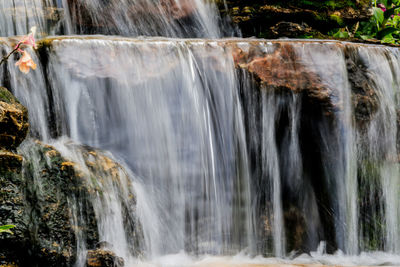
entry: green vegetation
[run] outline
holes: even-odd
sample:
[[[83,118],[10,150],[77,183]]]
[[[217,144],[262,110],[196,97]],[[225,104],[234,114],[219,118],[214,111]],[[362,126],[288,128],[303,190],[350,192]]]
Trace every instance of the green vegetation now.
[[[10,229],[14,228],[16,226],[14,225],[4,225],[0,226],[0,233],[6,233],[13,234],[13,233]]]
[[[372,9],[372,15],[369,21],[354,24],[351,30],[346,26],[331,34],[334,38],[348,38],[352,37],[364,39],[364,40],[373,39],[379,40],[383,43],[400,44],[400,0],[375,0]]]
[[[0,101],[7,102],[5,103],[12,104],[16,102],[16,100],[15,98],[9,90],[3,87],[0,87]]]

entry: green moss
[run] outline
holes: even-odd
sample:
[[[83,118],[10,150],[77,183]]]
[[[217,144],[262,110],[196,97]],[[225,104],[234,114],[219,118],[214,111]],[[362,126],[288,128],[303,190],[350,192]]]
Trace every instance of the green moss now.
[[[12,94],[9,90],[3,87],[0,87],[0,101],[2,101],[11,104],[15,103],[19,103],[18,101]]]
[[[344,26],[344,24],[345,24],[343,20],[340,16],[333,14],[329,16],[331,17],[329,18],[333,21],[334,21],[340,26]]]

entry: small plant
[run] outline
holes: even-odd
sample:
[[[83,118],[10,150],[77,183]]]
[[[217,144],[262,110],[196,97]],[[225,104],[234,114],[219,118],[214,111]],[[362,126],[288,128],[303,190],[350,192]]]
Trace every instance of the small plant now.
[[[15,225],[4,225],[0,226],[0,234],[2,233],[6,233],[13,234],[13,232],[9,229],[15,228]]]
[[[36,31],[36,27],[31,27],[31,31],[28,35],[23,37],[17,44],[12,51],[1,59],[0,64],[0,65],[5,62],[9,59],[9,57],[15,53],[20,53],[21,57],[20,58],[16,63],[15,65],[18,66],[20,71],[26,74],[30,72],[31,67],[34,71],[35,70],[37,66],[36,65],[29,53],[28,53],[26,49],[25,50],[21,49],[25,47],[30,47],[35,49],[37,48],[34,35]]]
[[[397,43],[399,40],[399,36],[400,30],[398,22],[399,22],[400,1],[396,0],[375,0],[373,8],[372,7],[373,15],[369,22],[362,24],[363,27],[359,33],[359,37],[363,39],[370,39],[374,38],[386,43]]]
[[[380,40],[384,43],[391,43],[396,44],[400,43],[400,0],[373,0],[372,15],[369,21],[365,22],[358,23],[354,25],[351,31],[349,30],[347,26],[338,30],[338,31],[332,34],[333,37],[338,38],[347,38],[351,37],[360,38],[366,40],[371,39],[375,39]]]

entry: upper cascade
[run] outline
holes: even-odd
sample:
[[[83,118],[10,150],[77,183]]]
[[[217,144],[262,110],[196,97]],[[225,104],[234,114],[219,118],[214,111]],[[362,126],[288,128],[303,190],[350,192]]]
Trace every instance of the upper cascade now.
[[[212,3],[199,0],[10,0],[1,2],[0,9],[0,36],[4,37],[25,34],[31,26],[37,26],[39,35],[44,36],[50,35],[93,34],[121,35],[126,36],[163,36],[167,37],[216,38],[222,36],[218,26],[219,16],[216,6]]]

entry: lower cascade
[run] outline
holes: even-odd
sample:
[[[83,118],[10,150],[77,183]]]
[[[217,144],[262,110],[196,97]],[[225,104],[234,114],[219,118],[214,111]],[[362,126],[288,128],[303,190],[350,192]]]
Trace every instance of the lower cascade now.
[[[129,38],[81,35],[45,38],[39,41],[39,48],[33,56],[39,67],[29,75],[21,76],[14,66],[16,59],[11,56],[0,78],[5,87],[0,89],[0,223],[17,225],[13,235],[0,235],[0,263],[23,266],[214,266],[284,264],[400,265],[400,215],[399,124],[400,52],[398,48],[333,41],[305,40]],[[5,38],[1,47],[5,55],[11,41]]]

